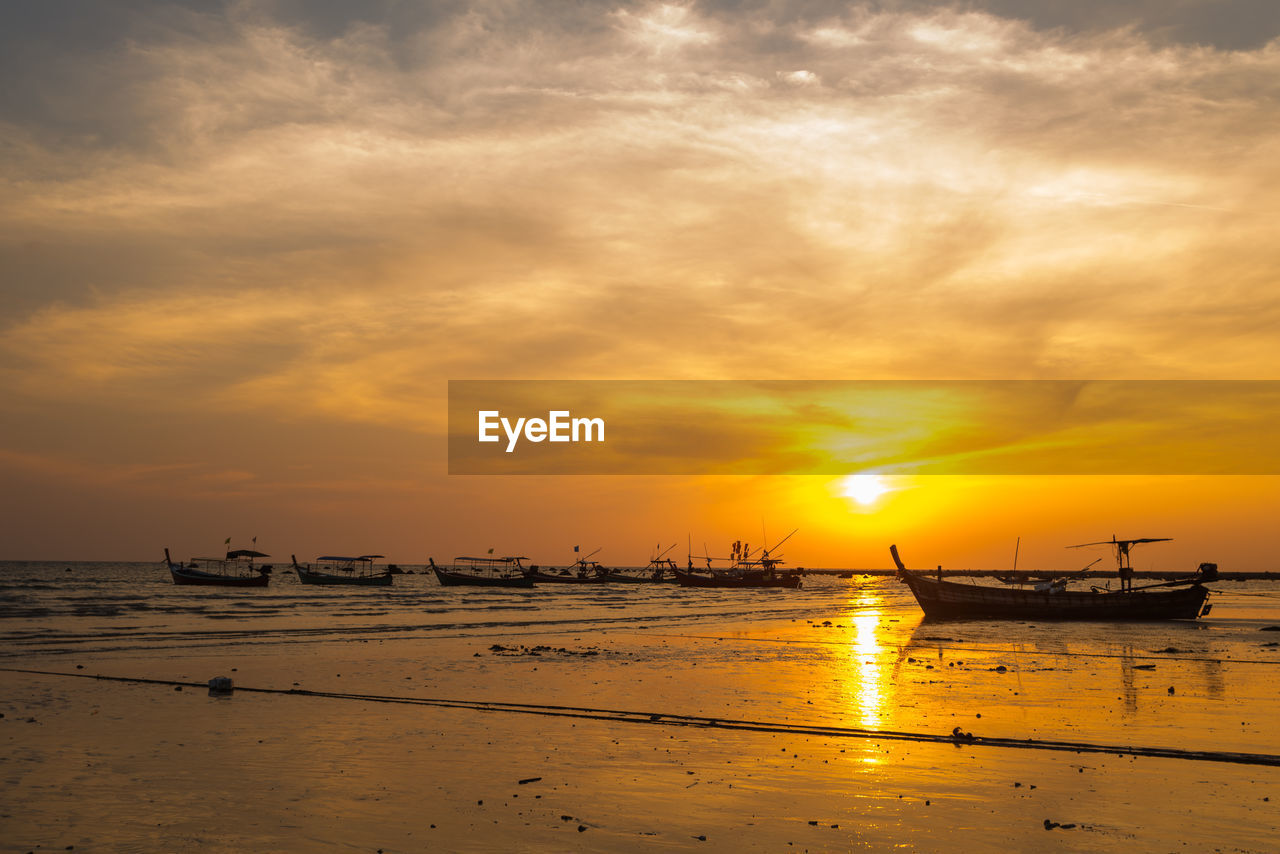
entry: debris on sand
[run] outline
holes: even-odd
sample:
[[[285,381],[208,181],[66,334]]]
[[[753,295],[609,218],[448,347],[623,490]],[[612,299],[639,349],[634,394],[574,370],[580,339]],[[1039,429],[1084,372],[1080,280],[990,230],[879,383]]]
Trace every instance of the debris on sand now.
[[[585,656],[596,656],[601,655],[601,651],[595,647],[591,647],[581,650],[575,650],[562,647],[556,648],[545,645],[540,645],[529,647],[523,645],[510,647],[499,644],[492,644],[489,649],[495,655],[516,657],[525,656],[540,657],[544,655]]]

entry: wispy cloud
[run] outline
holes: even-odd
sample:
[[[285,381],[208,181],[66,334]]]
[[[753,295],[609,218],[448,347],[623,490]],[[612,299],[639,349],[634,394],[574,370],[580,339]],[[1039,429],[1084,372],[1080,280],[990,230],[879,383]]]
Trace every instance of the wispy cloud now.
[[[102,25],[98,42],[49,41],[33,23],[4,60],[12,92],[2,103],[0,388],[31,411],[115,397],[146,413],[181,399],[208,411],[400,426],[436,435],[444,430],[444,379],[471,377],[835,378],[876,377],[1272,377],[1277,356],[1275,191],[1280,175],[1280,41],[1200,21],[1205,3],[1063,13],[1053,4],[848,4],[588,3],[561,10],[530,3],[471,3],[455,9],[378,6],[297,16],[278,3],[238,2],[207,13],[160,5]],[[14,449],[46,450],[39,416],[14,426]]]

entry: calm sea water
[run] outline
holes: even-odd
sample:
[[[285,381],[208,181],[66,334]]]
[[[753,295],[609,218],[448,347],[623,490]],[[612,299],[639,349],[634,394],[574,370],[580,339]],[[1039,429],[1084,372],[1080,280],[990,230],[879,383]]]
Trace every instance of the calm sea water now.
[[[153,676],[154,662],[204,656],[286,661],[288,670],[338,656],[369,656],[370,689],[391,690],[401,678],[403,652],[457,672],[465,670],[459,658],[494,644],[530,644],[609,639],[626,659],[594,662],[590,674],[607,673],[612,692],[589,691],[580,677],[552,683],[543,678],[534,689],[551,701],[604,702],[623,708],[635,697],[663,700],[665,710],[690,714],[737,703],[741,715],[769,714],[794,693],[806,693],[805,718],[821,724],[847,721],[851,693],[859,698],[858,720],[870,727],[922,727],[932,701],[912,695],[942,682],[937,668],[947,668],[948,689],[1008,720],[1013,736],[1083,730],[1096,740],[1110,741],[1117,725],[1148,743],[1168,743],[1160,729],[1188,724],[1187,736],[1204,749],[1280,750],[1280,729],[1240,724],[1232,704],[1256,720],[1270,719],[1280,696],[1271,687],[1280,666],[1280,623],[1280,582],[1217,583],[1208,619],[1130,624],[994,622],[926,623],[905,585],[885,576],[809,576],[801,590],[705,590],[666,585],[543,585],[527,591],[439,586],[431,572],[413,565],[388,588],[302,586],[292,572],[278,567],[267,589],[244,589],[174,585],[162,563],[0,563],[0,664],[58,667],[97,660],[142,661],[141,667],[116,672]],[[723,666],[725,702],[716,691],[653,696],[653,686],[628,683],[636,669],[620,669],[623,664],[675,670]],[[480,669],[449,690],[477,697],[502,697],[511,680]],[[1175,720],[1138,702],[1143,687],[1180,690]],[[960,674],[1001,667],[1037,689],[1016,692]],[[843,688],[813,699],[805,679],[829,682]],[[795,685],[780,689],[771,683],[785,668],[798,668]]]
[[[413,565],[388,588],[302,586],[291,571],[278,566],[267,589],[244,589],[174,585],[160,562],[10,562],[0,562],[0,659],[35,653],[79,653],[201,645],[258,644],[350,638],[509,636],[550,631],[665,628],[686,632],[728,623],[760,624],[846,618],[861,613],[893,615],[896,626],[920,624],[920,613],[906,586],[884,576],[808,576],[801,590],[699,590],[670,585],[543,585],[528,591],[439,586],[429,569]],[[1125,625],[1065,624],[1042,630],[1016,623],[962,623],[960,632],[940,629],[934,635],[961,634],[970,639],[1077,642],[1108,647],[1114,643],[1160,644],[1161,639],[1195,637],[1200,653],[1226,656],[1242,652],[1233,645],[1244,641],[1253,650],[1260,639],[1280,636],[1254,634],[1280,617],[1280,582],[1217,582],[1210,617],[1194,622]],[[885,643],[900,643],[904,638],[884,635]]]
[[[303,586],[292,572],[277,566],[267,589],[244,589],[174,585],[162,563],[0,562],[0,656],[39,652],[86,652],[199,644],[257,644],[359,637],[380,638],[510,635],[542,631],[637,626],[683,626],[735,620],[762,621],[799,619],[826,609],[848,598],[849,582],[815,577],[804,590],[698,591],[671,585],[544,585],[528,591],[440,586],[428,568],[410,566],[387,588]],[[906,590],[889,588],[892,595],[885,607],[907,611],[914,607]]]

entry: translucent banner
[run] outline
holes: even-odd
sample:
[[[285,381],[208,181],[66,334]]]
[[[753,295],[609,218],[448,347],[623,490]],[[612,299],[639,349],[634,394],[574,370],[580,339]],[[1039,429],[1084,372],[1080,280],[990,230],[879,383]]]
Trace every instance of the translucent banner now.
[[[1280,381],[515,381],[450,381],[449,386],[449,473],[454,474],[648,474],[846,474],[864,472],[911,474],[1280,474]]]

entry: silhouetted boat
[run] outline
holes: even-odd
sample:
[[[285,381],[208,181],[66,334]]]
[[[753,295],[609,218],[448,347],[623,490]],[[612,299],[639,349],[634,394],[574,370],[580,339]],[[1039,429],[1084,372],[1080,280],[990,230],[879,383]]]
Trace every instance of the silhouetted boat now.
[[[537,566],[528,567],[523,570],[527,577],[538,583],[567,584],[600,584],[608,582],[607,570],[597,562],[582,558],[569,566],[556,569],[542,569]]]
[[[776,557],[771,557],[769,548],[761,549],[759,558],[752,557],[755,553],[745,543],[735,542],[732,548],[732,557],[727,559],[703,556],[708,565],[704,571],[694,570],[690,555],[687,570],[673,569],[680,586],[706,588],[800,588],[802,580],[802,571],[781,569],[782,561]],[[725,569],[712,569],[712,560],[729,560],[729,567]],[[794,530],[771,548],[776,549],[796,532]]]
[[[674,561],[664,556],[677,545],[673,543],[671,547],[656,554],[645,567],[633,569],[604,569],[605,581],[612,583],[649,584],[658,583],[678,583],[675,573],[677,567]]]
[[[526,576],[520,563],[522,557],[510,556],[498,558],[455,557],[455,566],[443,568],[435,564],[433,559],[429,558],[429,563],[441,586],[472,586],[522,588],[533,588],[534,580]]]
[[[1027,589],[952,582],[907,570],[900,559],[895,545],[890,548],[900,579],[909,586],[927,619],[994,619],[1123,621],[1194,619],[1208,612],[1210,606],[1205,603],[1210,592],[1202,584],[1217,577],[1217,564],[1201,563],[1197,573],[1189,578],[1137,588],[1114,591],[1096,588],[1086,592],[1065,590],[1065,584],[1049,582]]]
[[[270,556],[263,553],[248,549],[227,551],[225,558],[194,558],[187,564],[176,563],[171,560],[169,549],[165,548],[165,561],[175,584],[186,585],[247,587],[267,587],[271,566],[254,566],[253,558]]]
[[[314,585],[391,586],[393,577],[390,567],[376,567],[373,561],[383,555],[363,555],[358,557],[322,556],[317,558],[315,566],[297,563],[296,556],[291,556],[300,583]]]
[[[797,571],[768,568],[755,569],[747,567],[736,567],[726,570],[709,570],[703,573],[690,568],[686,570],[674,569],[677,582],[682,586],[706,588],[800,588],[803,576]]]

